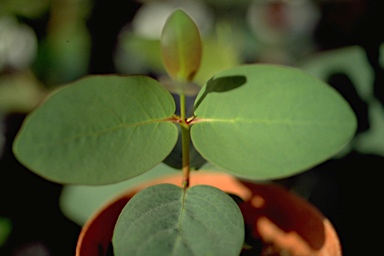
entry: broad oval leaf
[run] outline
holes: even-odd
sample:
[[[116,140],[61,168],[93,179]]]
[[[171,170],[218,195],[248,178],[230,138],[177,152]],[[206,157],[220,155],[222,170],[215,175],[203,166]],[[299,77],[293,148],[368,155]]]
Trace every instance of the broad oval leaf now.
[[[121,181],[138,175],[150,169],[163,160],[170,152],[176,143],[178,134],[176,125],[168,121],[175,111],[175,104],[171,95],[157,81],[145,76],[89,76],[64,87],[53,94],[48,99],[26,118],[14,143],[14,152],[18,160],[31,170],[49,180],[61,183],[82,184],[105,184]]]
[[[237,175],[244,177],[258,179],[270,179],[287,177],[309,168],[327,159],[339,151],[354,135],[356,128],[356,117],[346,100],[332,88],[323,82],[310,76],[298,69],[280,66],[259,64],[242,66],[222,72],[212,78],[203,88],[195,101],[195,123],[191,128],[191,138],[196,148],[208,161]]]
[[[199,31],[193,20],[182,10],[178,9],[171,14],[165,24],[162,33],[160,43],[163,62],[168,73],[174,80],[181,81],[192,81],[200,65],[202,53],[202,45]]]
[[[239,255],[244,241],[244,221],[240,210],[234,201],[224,192],[214,187],[204,185],[194,186],[185,191],[181,188],[170,184],[160,184],[142,190],[131,199],[122,211],[116,224],[112,242],[116,256],[125,255],[167,255],[171,256],[188,255]]]

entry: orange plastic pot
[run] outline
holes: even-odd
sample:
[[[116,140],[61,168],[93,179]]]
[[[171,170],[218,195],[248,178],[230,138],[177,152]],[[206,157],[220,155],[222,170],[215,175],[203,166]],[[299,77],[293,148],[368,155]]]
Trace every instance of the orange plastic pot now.
[[[265,255],[277,255],[281,252],[294,256],[342,256],[340,242],[338,236],[329,220],[324,216],[313,206],[305,200],[283,188],[273,184],[257,184],[241,181],[232,176],[223,173],[201,172],[194,172],[191,177],[191,186],[202,184],[214,186],[228,193],[237,195],[245,202],[238,204],[243,214],[246,226],[250,228],[250,233],[255,240],[260,240],[264,244],[262,250]],[[157,179],[138,186],[134,189],[127,191],[108,202],[88,220],[83,227],[78,240],[76,251],[76,256],[105,256],[110,248],[114,226],[121,211],[128,201],[140,190],[149,186],[162,183],[169,183],[177,185],[181,183],[180,175],[173,175]],[[246,255],[253,255],[252,250],[244,249],[242,253]]]

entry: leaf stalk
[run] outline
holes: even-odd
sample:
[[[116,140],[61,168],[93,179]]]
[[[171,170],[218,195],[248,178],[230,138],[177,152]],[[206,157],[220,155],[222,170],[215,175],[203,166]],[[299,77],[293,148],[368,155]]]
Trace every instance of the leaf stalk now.
[[[180,122],[182,141],[182,175],[183,173],[182,186],[185,190],[189,187],[190,165],[190,126],[187,121],[186,114],[186,104],[185,95],[183,91],[181,94],[180,92],[180,106],[181,122]]]

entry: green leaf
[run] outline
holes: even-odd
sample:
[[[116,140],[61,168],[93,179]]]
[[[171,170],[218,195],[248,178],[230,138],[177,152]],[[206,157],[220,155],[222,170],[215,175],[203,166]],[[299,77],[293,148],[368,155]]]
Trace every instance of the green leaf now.
[[[339,151],[354,135],[356,128],[356,118],[348,103],[332,88],[321,81],[310,76],[298,69],[271,65],[246,65],[222,72],[212,78],[203,88],[195,101],[195,123],[191,128],[191,138],[196,148],[208,161],[233,173],[240,176],[257,179],[269,179],[286,177],[307,169],[327,159]]]
[[[239,255],[244,241],[244,224],[241,212],[236,204],[227,194],[216,188],[204,185],[191,187],[185,191],[181,188],[170,184],[160,184],[141,191],[130,200],[123,210],[116,224],[113,239],[113,243],[115,255],[178,255]]]
[[[198,70],[200,64],[202,52],[202,45],[199,31],[193,20],[182,10],[176,10],[168,18],[162,32],[160,44],[161,46],[161,51],[163,62],[168,73],[174,80],[181,81],[192,81],[194,76]]]
[[[105,184],[121,181],[136,176],[149,170],[159,163],[170,153],[176,142],[178,134],[176,125],[168,121],[175,111],[175,104],[171,95],[157,81],[145,76],[90,76],[65,87],[53,94],[38,108],[27,117],[14,143],[14,152],[19,161],[33,171],[49,180],[62,183],[83,184]]]

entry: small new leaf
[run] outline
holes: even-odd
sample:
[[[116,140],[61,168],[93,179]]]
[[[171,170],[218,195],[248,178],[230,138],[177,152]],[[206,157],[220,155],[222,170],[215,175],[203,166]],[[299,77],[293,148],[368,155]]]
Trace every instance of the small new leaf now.
[[[164,65],[171,78],[177,81],[192,81],[200,66],[202,51],[202,45],[199,31],[193,20],[182,10],[176,10],[168,18],[162,32],[161,39],[161,52]]]

